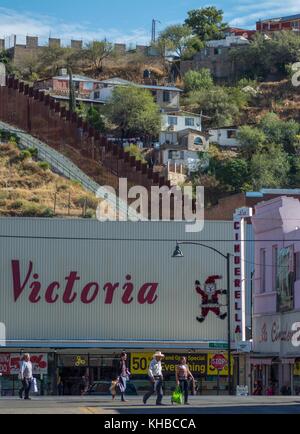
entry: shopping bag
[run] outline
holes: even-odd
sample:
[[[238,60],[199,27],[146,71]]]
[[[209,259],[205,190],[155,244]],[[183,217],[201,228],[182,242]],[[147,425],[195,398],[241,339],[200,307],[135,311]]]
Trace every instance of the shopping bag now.
[[[172,403],[183,404],[183,395],[181,391],[181,388],[178,386],[175,390],[172,395]]]
[[[35,377],[34,379],[33,377],[31,385],[32,391],[34,393],[38,393],[37,381]]]

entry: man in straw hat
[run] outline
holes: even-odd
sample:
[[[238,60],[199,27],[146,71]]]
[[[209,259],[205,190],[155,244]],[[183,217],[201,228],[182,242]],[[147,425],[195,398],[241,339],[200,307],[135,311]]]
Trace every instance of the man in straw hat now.
[[[151,388],[148,393],[145,394],[143,398],[143,403],[146,404],[149,398],[156,392],[157,396],[156,405],[162,405],[163,391],[162,387],[163,383],[162,366],[162,360],[165,356],[159,350],[153,355],[153,359],[149,366],[148,373],[151,384]]]

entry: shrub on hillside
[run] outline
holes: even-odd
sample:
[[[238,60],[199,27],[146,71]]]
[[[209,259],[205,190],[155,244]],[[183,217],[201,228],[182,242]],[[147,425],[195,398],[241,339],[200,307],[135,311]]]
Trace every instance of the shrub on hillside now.
[[[44,171],[50,170],[50,166],[51,167],[49,163],[42,161],[44,162],[40,162],[39,161],[38,166]]]

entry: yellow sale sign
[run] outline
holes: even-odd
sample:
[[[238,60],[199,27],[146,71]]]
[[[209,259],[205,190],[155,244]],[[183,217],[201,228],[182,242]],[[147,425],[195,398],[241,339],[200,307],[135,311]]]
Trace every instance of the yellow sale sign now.
[[[153,353],[131,353],[130,364],[130,370],[131,374],[136,375],[147,375],[149,366],[153,358]]]
[[[130,366],[130,373],[137,375],[147,375],[148,371],[149,365],[153,357],[153,353],[131,353]],[[205,376],[207,368],[207,354],[193,354],[186,355],[188,365],[193,375],[198,376]],[[163,374],[175,374],[176,370],[176,366],[180,363],[181,354],[169,354],[167,353],[162,361]]]
[[[217,376],[218,374],[221,376],[228,376],[228,355],[224,353],[222,356],[226,361],[227,362],[225,366],[224,366],[222,370],[219,370],[214,367],[216,359],[219,353],[209,353],[208,356],[207,375],[210,376]],[[233,375],[234,359],[231,355],[231,375]]]
[[[295,363],[294,368],[294,376],[300,376],[300,362],[296,362],[298,363]]]

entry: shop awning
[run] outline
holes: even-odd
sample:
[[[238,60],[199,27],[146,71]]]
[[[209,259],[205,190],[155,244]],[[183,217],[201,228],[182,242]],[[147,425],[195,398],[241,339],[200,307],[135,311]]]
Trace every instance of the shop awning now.
[[[273,358],[268,358],[263,359],[250,359],[250,361],[251,365],[256,366],[261,366],[266,365],[271,366],[272,364]]]
[[[289,359],[285,358],[282,358],[281,361],[282,364],[289,365],[294,365],[296,363],[296,359],[294,358]]]

